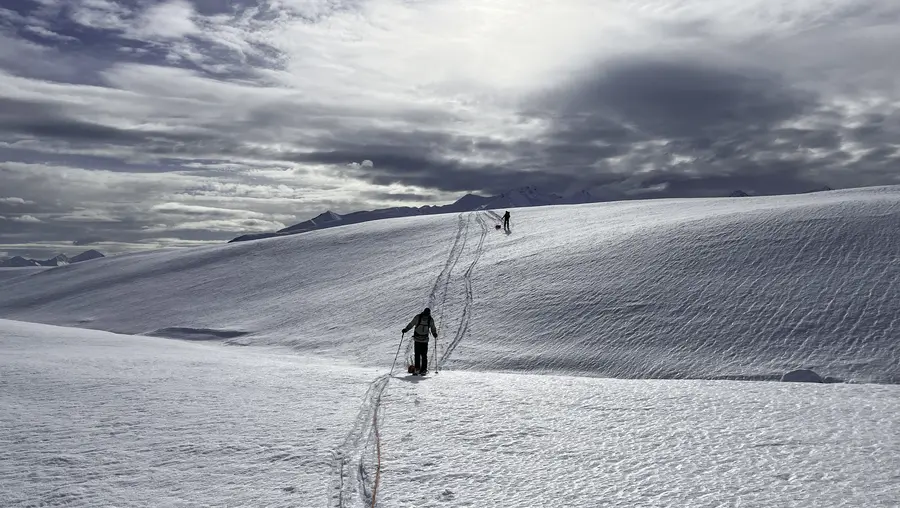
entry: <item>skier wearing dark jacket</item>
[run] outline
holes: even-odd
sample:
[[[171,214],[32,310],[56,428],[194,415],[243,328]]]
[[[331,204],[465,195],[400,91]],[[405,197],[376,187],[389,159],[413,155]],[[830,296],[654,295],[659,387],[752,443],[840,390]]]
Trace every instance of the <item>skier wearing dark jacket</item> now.
[[[504,229],[509,230],[510,212],[508,211],[507,210],[503,216],[503,223]]]
[[[414,328],[413,336],[414,344],[414,365],[416,374],[425,375],[427,372],[427,356],[429,336],[429,330],[436,339],[438,334],[430,309],[426,307],[423,312],[415,316],[401,332],[405,333]]]

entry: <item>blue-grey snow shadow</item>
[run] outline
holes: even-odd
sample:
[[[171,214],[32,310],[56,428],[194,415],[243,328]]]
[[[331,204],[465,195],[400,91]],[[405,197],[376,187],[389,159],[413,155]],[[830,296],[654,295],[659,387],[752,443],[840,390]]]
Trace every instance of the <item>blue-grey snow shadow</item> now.
[[[202,328],[178,327],[168,327],[145,333],[143,335],[166,338],[196,341],[204,341],[225,340],[243,336],[251,332],[232,330],[221,330]]]

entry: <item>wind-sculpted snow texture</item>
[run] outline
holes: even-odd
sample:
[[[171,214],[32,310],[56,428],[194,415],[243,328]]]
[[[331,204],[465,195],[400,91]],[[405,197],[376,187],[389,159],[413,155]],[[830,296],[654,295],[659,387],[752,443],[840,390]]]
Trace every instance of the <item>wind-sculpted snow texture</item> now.
[[[212,343],[117,335],[103,332],[0,320],[0,504],[5,508],[60,506],[76,508],[172,506],[199,507],[372,507],[390,508],[537,507],[782,507],[896,507],[898,497],[900,385],[824,385],[766,382],[624,380],[563,376],[446,371],[426,379],[320,361],[279,348],[234,348]],[[375,422],[380,430],[380,485],[375,492]]]
[[[893,413],[900,409],[900,386],[823,385],[719,381],[624,380],[538,375],[446,372],[420,383],[393,382],[382,403],[391,410],[384,419],[383,470],[379,501],[383,507],[515,507],[520,508],[625,507],[896,507],[900,494],[897,472],[900,467],[900,428]]]
[[[439,317],[441,369],[510,370],[637,378],[709,378],[776,379],[786,371],[803,368],[850,381],[899,382],[900,296],[897,232],[900,228],[900,187],[886,187],[775,197],[640,201],[514,209],[511,233],[475,225],[496,216],[484,212],[392,219],[339,227],[287,237],[200,248],[119,256],[8,279],[0,293],[0,317],[133,333],[164,335],[166,331],[214,330],[221,341],[234,344],[286,345],[304,353],[344,359],[387,371],[396,351],[400,328],[429,303]]]
[[[323,362],[282,351],[262,351],[256,348],[229,348],[216,344],[129,336],[0,320],[0,505],[5,508],[50,507],[250,506],[289,507],[324,507],[331,496],[328,474],[332,458],[327,451],[340,446],[373,370]]]

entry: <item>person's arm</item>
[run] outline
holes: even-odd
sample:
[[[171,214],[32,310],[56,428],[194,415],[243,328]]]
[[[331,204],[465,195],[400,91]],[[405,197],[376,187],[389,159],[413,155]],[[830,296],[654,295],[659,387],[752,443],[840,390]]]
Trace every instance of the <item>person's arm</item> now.
[[[407,333],[414,325],[414,323],[416,320],[415,316],[404,329],[403,327],[402,333]]]
[[[437,338],[438,334],[435,324],[434,319],[431,319],[431,321],[430,325],[431,331],[434,337]]]

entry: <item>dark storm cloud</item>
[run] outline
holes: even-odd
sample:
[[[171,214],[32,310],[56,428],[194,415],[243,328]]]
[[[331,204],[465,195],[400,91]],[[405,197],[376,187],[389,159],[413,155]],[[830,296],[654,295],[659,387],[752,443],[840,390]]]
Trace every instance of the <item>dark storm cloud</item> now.
[[[543,141],[550,147],[546,163],[558,167],[599,163],[602,170],[604,160],[633,153],[640,162],[642,144],[655,141],[665,145],[659,152],[687,154],[700,157],[712,155],[721,160],[742,160],[750,146],[768,143],[775,125],[816,109],[815,97],[791,90],[788,85],[774,77],[746,70],[723,69],[702,65],[688,59],[663,61],[638,59],[607,64],[592,74],[556,91],[544,100],[541,114],[551,119],[551,131]],[[833,137],[833,133],[806,132],[808,142]]]
[[[490,164],[463,161],[474,153],[465,148],[473,145],[470,140],[448,135],[440,151],[429,151],[426,144],[418,142],[420,137],[409,134],[404,143],[372,145],[366,144],[332,151],[297,154],[289,158],[295,161],[331,164],[341,167],[340,171],[348,176],[380,185],[388,185],[397,183],[441,190],[445,192],[462,192],[475,191],[492,194],[527,185],[534,185],[549,192],[561,191],[576,181],[592,182],[596,185],[613,181],[618,178],[608,175],[598,175],[586,178],[575,168],[558,168],[553,172],[542,171],[537,167],[541,160],[530,160],[516,152],[517,143],[506,147],[507,154],[518,159],[514,162]],[[373,167],[351,166],[348,161],[367,159],[374,161]],[[430,140],[435,139],[434,133],[423,136]]]
[[[608,63],[591,74],[551,93],[540,102],[544,109],[527,113],[551,119],[552,129],[541,142],[546,146],[544,164],[553,168],[590,167],[583,176],[594,177],[621,174],[623,169],[637,170],[649,163],[656,169],[638,181],[645,186],[668,185],[657,195],[674,196],[717,195],[740,187],[762,194],[801,191],[817,184],[815,169],[847,163],[848,154],[841,150],[841,142],[849,134],[844,115],[825,106],[817,95],[797,89],[777,74],[750,69],[709,66],[688,57],[674,60],[638,59]],[[854,135],[863,143],[876,147],[883,132],[878,128],[885,118],[869,117],[871,124],[853,129]],[[800,120],[813,124],[810,128],[784,127]],[[808,157],[805,149],[820,149],[816,157]],[[677,163],[675,157],[690,158],[691,164]],[[889,158],[875,159],[888,164]],[[608,161],[625,154],[620,160]],[[836,116],[840,121],[827,121]]]
[[[715,195],[745,186],[767,193],[782,191],[791,192],[816,183],[801,175],[806,164],[800,160],[767,166],[753,160],[761,154],[792,155],[799,147],[838,150],[841,134],[839,130],[776,128],[779,124],[814,112],[819,106],[811,94],[797,92],[777,77],[748,70],[721,69],[687,61],[632,60],[608,64],[591,75],[561,87],[527,104],[520,116],[546,120],[550,128],[536,139],[508,142],[449,134],[439,131],[361,131],[334,136],[340,140],[322,141],[321,146],[330,145],[334,149],[293,155],[290,160],[340,165],[363,159],[373,160],[374,167],[352,167],[342,170],[376,184],[400,183],[449,191],[475,190],[496,194],[517,185],[534,185],[559,193],[571,188],[596,186],[634,179],[631,171],[651,162],[661,168],[637,184],[651,186],[670,184],[660,195]],[[703,163],[698,178],[696,164],[689,167],[672,163],[673,155],[689,156]],[[498,163],[465,162],[488,152]],[[663,144],[647,149],[647,143]]]
[[[815,105],[814,98],[792,90],[779,78],[759,71],[719,68],[692,61],[691,57],[674,60],[657,60],[638,57],[604,65],[591,75],[577,82],[548,104],[561,124],[558,132],[580,134],[584,130],[605,129],[614,137],[626,134],[615,130],[618,125],[629,125],[644,136],[665,138],[696,137],[765,127],[802,113]]]
[[[434,199],[434,196],[426,194],[412,193],[402,193],[380,192],[366,191],[361,193],[361,198],[378,202],[383,201],[397,201],[428,202]]]
[[[179,133],[162,130],[137,130],[111,126],[80,119],[67,112],[63,106],[49,102],[27,101],[0,97],[0,135],[7,139],[36,137],[40,139],[65,141],[75,145],[125,145],[146,144],[149,150],[160,143],[167,146],[161,149],[170,153],[172,144],[191,143],[222,138],[218,134],[188,133],[183,132]]]

